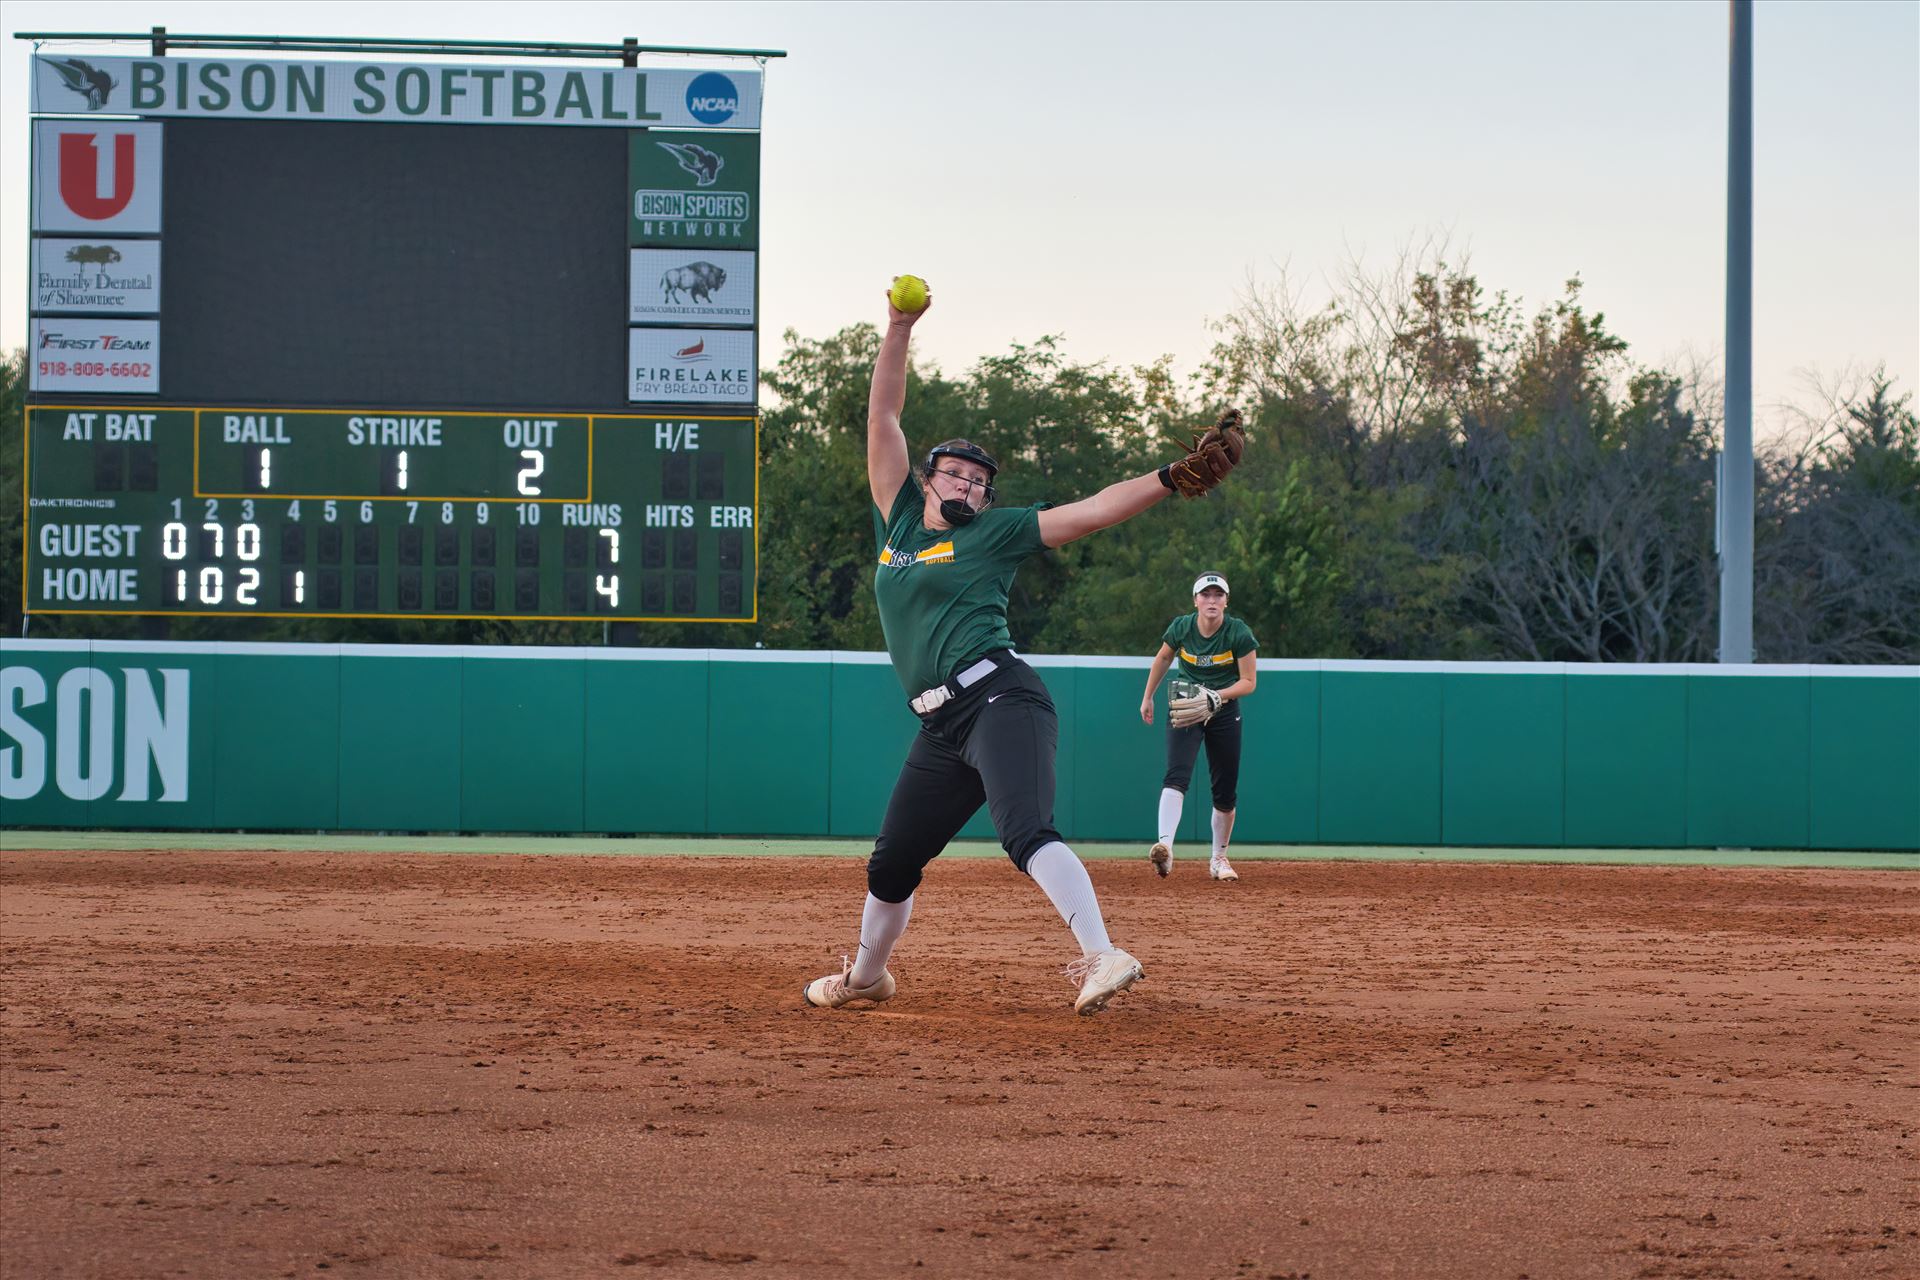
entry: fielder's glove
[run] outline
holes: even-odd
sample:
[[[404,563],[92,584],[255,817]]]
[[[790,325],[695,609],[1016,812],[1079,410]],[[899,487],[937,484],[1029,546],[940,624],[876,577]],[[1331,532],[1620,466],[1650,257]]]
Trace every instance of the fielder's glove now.
[[[1241,460],[1247,438],[1239,409],[1230,408],[1222,412],[1216,425],[1194,439],[1186,455],[1163,469],[1163,480],[1183,497],[1195,498],[1204,496],[1227,476]]]
[[[1169,703],[1169,721],[1173,728],[1183,728],[1206,723],[1219,709],[1224,701],[1216,690],[1201,686],[1196,694],[1173,699]]]

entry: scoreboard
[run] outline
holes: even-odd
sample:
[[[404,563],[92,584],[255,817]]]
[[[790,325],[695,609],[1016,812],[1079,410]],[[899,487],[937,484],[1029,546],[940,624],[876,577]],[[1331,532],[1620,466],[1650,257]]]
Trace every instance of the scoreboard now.
[[[498,66],[82,56],[35,58],[32,264],[23,600],[26,612],[750,622],[756,618],[759,71]]]
[[[756,422],[749,417],[377,412],[226,407],[179,409],[76,404],[28,408],[26,466],[30,487],[25,599],[30,612],[334,616],[522,617],[622,620],[746,620],[753,612]]]

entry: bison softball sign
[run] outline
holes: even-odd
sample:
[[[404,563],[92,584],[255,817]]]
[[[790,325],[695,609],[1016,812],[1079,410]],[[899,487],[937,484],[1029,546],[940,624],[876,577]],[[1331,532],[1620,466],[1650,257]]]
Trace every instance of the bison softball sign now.
[[[99,112],[157,117],[377,121],[477,124],[556,124],[630,128],[647,127],[758,129],[762,73],[757,70],[702,71],[694,68],[602,69],[249,59],[134,58],[91,55],[35,58],[32,111],[39,113]]]

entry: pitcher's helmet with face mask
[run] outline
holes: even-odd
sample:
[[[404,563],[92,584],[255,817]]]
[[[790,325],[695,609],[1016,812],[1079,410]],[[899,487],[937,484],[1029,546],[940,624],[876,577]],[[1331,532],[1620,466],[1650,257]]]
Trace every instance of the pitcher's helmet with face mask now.
[[[939,457],[949,457],[971,461],[985,468],[989,475],[989,483],[984,486],[982,510],[992,505],[996,495],[991,481],[997,475],[998,464],[985,450],[967,440],[956,438],[937,444],[928,452],[922,466],[923,475],[929,485]],[[977,514],[976,510],[965,501],[956,499],[941,499],[940,510],[943,518],[956,527],[970,522]]]

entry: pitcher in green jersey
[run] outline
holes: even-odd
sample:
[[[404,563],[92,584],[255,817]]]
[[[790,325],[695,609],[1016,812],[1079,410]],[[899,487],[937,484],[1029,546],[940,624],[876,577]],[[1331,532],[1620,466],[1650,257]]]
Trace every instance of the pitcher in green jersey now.
[[[1209,571],[1193,583],[1194,612],[1176,617],[1166,630],[1152,662],[1139,712],[1144,723],[1153,724],[1155,691],[1171,667],[1177,672],[1170,688],[1166,770],[1160,795],[1156,843],[1152,844],[1149,857],[1159,876],[1166,877],[1172,868],[1174,839],[1196,758],[1202,745],[1206,747],[1213,800],[1210,873],[1213,880],[1238,881],[1227,855],[1236,809],[1242,735],[1239,701],[1254,692],[1257,681],[1256,637],[1242,620],[1227,613],[1228,587],[1225,577]]]
[[[1054,826],[1057,715],[1042,680],[1014,652],[1007,621],[1008,592],[1016,569],[1027,557],[1129,519],[1160,503],[1174,488],[1165,468],[1110,485],[1091,497],[1063,506],[995,507],[997,463],[983,448],[963,439],[932,446],[914,466],[901,424],[910,330],[928,312],[904,313],[888,303],[888,324],[875,367],[869,407],[868,461],[877,557],[875,591],[888,653],[920,727],[896,782],[870,857],[858,955],[804,989],[808,1004],[835,1009],[854,1001],[886,1001],[897,989],[886,962],[907,925],[925,868],[985,802],[1008,858],[1039,885],[1072,931],[1082,956],[1066,969],[1077,986],[1076,1013],[1093,1014],[1144,975],[1138,959],[1111,943],[1088,872]]]

